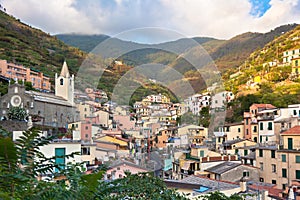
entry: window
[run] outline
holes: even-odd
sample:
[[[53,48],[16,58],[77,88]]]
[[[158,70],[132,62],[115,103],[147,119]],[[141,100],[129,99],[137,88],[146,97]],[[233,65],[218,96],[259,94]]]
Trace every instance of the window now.
[[[64,81],[62,77],[60,80],[60,85],[63,85],[64,83]]]
[[[204,150],[200,150],[200,157],[204,157]]]
[[[282,189],[285,190],[287,185],[288,184],[282,184]]]
[[[55,165],[56,163],[59,167],[60,168],[55,168],[55,171],[58,172],[59,172],[60,169],[64,169],[65,167],[65,148],[55,148]]]
[[[258,136],[260,137],[260,141],[262,144],[262,136]]]
[[[246,131],[246,135],[250,134],[249,133],[247,128]]]
[[[296,115],[297,115],[297,111],[295,110],[293,110],[293,114]]]
[[[248,125],[249,121],[248,123],[248,119],[246,119],[246,125]]]
[[[88,138],[89,136],[89,134],[85,134],[85,138]]]
[[[248,150],[245,149],[244,152],[244,156],[248,155]]]
[[[292,150],[293,148],[293,138],[288,138],[288,150]]]
[[[264,182],[264,178],[260,177],[259,180],[260,182]]]
[[[296,163],[300,163],[300,156],[298,156],[296,155],[295,159]]]
[[[257,142],[257,137],[254,137],[254,142]]]
[[[82,147],[81,152],[82,155],[90,155],[90,148],[88,147]]]
[[[275,173],[276,171],[276,165],[274,164],[271,165],[272,171],[272,173]]]
[[[259,157],[263,157],[263,150],[261,149],[259,149]]]
[[[238,149],[235,149],[235,153],[237,156],[238,152]]]
[[[275,158],[275,150],[271,150],[271,158]]]
[[[264,169],[263,164],[264,163],[260,162],[260,170],[263,170]]]
[[[243,171],[243,177],[249,177],[250,174],[249,171]]]
[[[287,169],[283,168],[282,169],[282,177],[285,178],[287,177]]]
[[[241,129],[239,127],[238,130],[239,134],[241,131]]]
[[[87,127],[86,125],[85,130],[88,130],[88,126]]]
[[[282,161],[282,162],[286,162],[286,155],[284,154],[281,155]]]
[[[260,130],[263,130],[263,123],[261,121],[260,126]]]
[[[275,184],[276,186],[276,180],[272,180],[272,184]]]
[[[253,128],[253,132],[256,133],[257,131],[257,126],[254,126]]]
[[[272,126],[272,122],[268,122],[268,130],[272,130],[273,129]]]
[[[300,179],[300,170],[297,170],[295,171],[296,175],[296,179]]]

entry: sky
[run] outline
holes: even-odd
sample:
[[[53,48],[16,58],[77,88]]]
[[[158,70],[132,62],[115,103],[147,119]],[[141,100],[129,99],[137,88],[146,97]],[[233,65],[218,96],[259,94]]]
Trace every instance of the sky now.
[[[239,34],[250,31],[255,32],[267,32],[281,25],[295,23],[300,23],[300,0],[83,0],[25,0],[0,0],[1,5],[6,8],[7,12],[24,22],[30,25],[53,35],[61,33],[105,34],[112,36],[134,29],[142,29],[146,27],[154,27],[171,30],[184,36],[189,37],[213,37],[219,39],[229,39]]]

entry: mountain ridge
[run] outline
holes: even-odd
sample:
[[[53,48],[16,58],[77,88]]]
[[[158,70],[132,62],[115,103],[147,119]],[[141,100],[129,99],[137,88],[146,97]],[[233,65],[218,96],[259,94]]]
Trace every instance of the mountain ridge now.
[[[78,48],[83,50],[86,49],[84,41],[88,41],[88,45],[93,44],[87,49],[89,53],[93,49],[100,43],[107,39],[113,40],[115,41],[110,42],[112,45],[113,52],[118,48],[123,48],[127,46],[135,48],[143,47],[163,49],[174,49],[178,50],[178,48],[183,49],[182,52],[188,48],[192,48],[197,43],[201,45],[207,51],[221,71],[223,71],[229,68],[234,68],[239,66],[256,49],[263,48],[265,44],[266,44],[282,34],[282,32],[286,32],[293,29],[298,25],[295,24],[289,24],[280,26],[266,33],[248,32],[235,36],[228,40],[219,40],[214,38],[208,37],[204,37],[182,38],[174,41],[170,41],[162,43],[156,44],[142,44],[134,42],[128,41],[124,41],[116,38],[112,38],[106,35],[101,34],[98,36],[94,34],[90,36],[88,35],[61,34],[55,36],[70,45],[74,45]],[[97,38],[96,42],[93,42],[93,38]],[[77,41],[74,41],[74,37],[75,37]]]

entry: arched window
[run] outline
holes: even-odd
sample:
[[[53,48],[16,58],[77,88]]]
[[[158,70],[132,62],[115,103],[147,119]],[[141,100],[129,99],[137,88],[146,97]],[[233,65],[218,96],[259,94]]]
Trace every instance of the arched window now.
[[[60,85],[63,85],[64,83],[64,81],[62,77],[60,80]]]

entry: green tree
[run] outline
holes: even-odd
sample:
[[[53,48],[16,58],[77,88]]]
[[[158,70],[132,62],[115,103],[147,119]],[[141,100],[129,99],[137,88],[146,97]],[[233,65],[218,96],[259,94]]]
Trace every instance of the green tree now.
[[[8,118],[14,120],[18,120],[22,121],[25,120],[28,115],[25,109],[20,107],[10,107],[8,113]]]
[[[243,200],[243,197],[237,194],[234,194],[230,196],[229,197],[219,191],[214,191],[216,192],[212,192],[207,195],[204,196],[203,200]]]
[[[203,107],[200,112],[200,114],[199,125],[203,125],[202,126],[207,128],[208,126],[209,128],[210,121],[211,115],[210,117],[209,111],[209,107]]]
[[[105,169],[98,169],[95,173],[88,175],[83,173],[84,170],[81,163],[77,164],[68,164],[56,174],[53,170],[55,167],[60,168],[55,163],[55,157],[47,158],[39,151],[40,146],[48,145],[52,138],[41,137],[39,129],[31,129],[24,132],[22,137],[15,142],[12,141],[11,134],[0,128],[0,199],[49,200],[47,199],[57,200],[55,199],[67,200],[72,199],[76,200],[97,199],[101,200],[110,199],[123,199],[127,198],[134,199],[186,199],[174,190],[168,189],[162,180],[148,173],[137,174],[133,175],[126,173],[126,177],[108,182],[101,180]],[[49,173],[63,178],[55,182],[39,181],[35,178],[40,174],[44,174]],[[67,158],[75,155],[71,154],[65,157]]]

